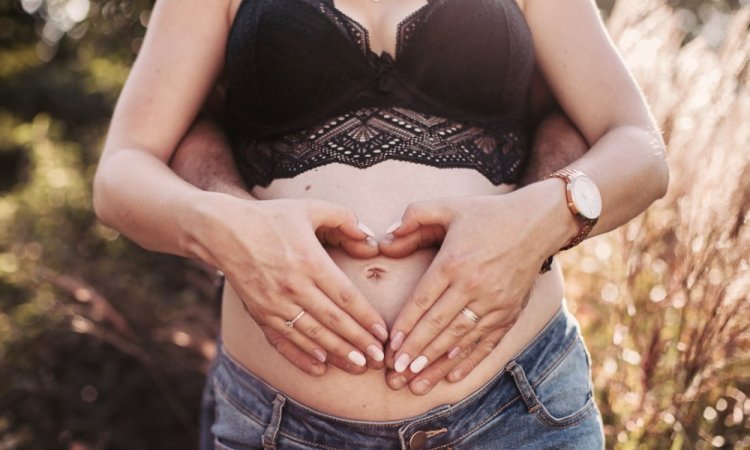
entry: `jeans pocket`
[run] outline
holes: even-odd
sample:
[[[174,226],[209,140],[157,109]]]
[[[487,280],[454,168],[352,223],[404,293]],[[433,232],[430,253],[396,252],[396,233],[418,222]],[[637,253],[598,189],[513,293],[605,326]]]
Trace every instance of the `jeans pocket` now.
[[[514,378],[529,412],[533,414],[543,425],[554,428],[567,428],[579,424],[596,411],[593,394],[593,388],[591,380],[589,356],[580,335],[571,345],[561,359],[532,384],[528,380],[522,367],[512,362],[509,368]]]
[[[220,383],[214,383],[215,395],[215,420],[211,428],[214,439],[214,448],[222,450],[245,450],[263,448],[263,437],[266,427],[259,419],[247,412],[221,388]]]

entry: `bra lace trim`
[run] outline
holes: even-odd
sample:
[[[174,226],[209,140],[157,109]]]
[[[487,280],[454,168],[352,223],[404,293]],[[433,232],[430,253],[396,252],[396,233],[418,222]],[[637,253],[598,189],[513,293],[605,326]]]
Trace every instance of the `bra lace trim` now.
[[[468,168],[479,171],[495,185],[516,180],[524,160],[526,141],[520,127],[502,126],[483,127],[398,107],[365,107],[327,120],[315,126],[277,138],[252,141],[238,149],[238,161],[248,184],[266,186],[277,178],[290,178],[313,168],[336,162],[361,168],[365,168],[386,160],[399,160],[437,167]]]
[[[364,56],[367,56],[370,48],[369,43],[369,37],[367,29],[360,24],[329,5],[325,1],[320,1],[318,5],[320,12],[328,18],[340,29],[344,31],[360,50]]]

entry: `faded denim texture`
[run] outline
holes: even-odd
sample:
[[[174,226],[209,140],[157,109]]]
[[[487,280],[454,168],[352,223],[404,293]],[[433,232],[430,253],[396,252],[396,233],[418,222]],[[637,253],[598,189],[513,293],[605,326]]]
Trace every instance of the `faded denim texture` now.
[[[583,450],[604,448],[602,421],[593,397],[590,369],[590,357],[582,339],[577,321],[564,306],[537,336],[491,380],[469,397],[453,405],[443,405],[419,416],[397,421],[377,422],[347,420],[315,411],[287,397],[251,374],[221,349],[204,396],[204,438],[201,448],[240,450],[260,448],[277,449],[411,449],[570,449]]]

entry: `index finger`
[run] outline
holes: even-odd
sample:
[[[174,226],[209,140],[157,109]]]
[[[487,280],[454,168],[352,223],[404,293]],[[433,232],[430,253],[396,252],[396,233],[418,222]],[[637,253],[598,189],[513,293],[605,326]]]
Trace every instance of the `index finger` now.
[[[321,247],[321,254],[319,270],[313,276],[313,281],[321,292],[329,298],[362,327],[351,344],[365,344],[369,339],[361,334],[373,335],[381,342],[385,342],[388,337],[386,325],[384,320],[359,290],[355,287],[351,281],[341,270]]]
[[[434,259],[417,284],[412,294],[405,303],[398,315],[391,329],[391,336],[390,349],[397,353],[396,358],[398,360],[398,352],[406,337],[412,330],[421,317],[432,307],[435,302],[448,288],[450,284],[449,280],[444,272],[442,259],[439,256]],[[412,357],[416,355],[409,355]]]

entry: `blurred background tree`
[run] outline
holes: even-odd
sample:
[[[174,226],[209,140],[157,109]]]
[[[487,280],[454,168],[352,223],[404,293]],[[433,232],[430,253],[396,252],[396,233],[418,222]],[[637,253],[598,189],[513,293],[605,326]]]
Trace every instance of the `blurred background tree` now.
[[[214,350],[218,311],[215,276],[201,266],[176,258],[146,252],[97,222],[91,212],[91,181],[113,105],[143,38],[152,0],[0,0],[0,449],[182,449],[195,447],[198,404],[205,370]],[[605,419],[608,449],[750,448],[750,314],[748,266],[749,152],[750,95],[748,77],[750,6],[746,0],[599,1],[614,37],[649,98],[669,145],[672,182],[668,196],[621,230],[589,241],[564,257],[571,306],[581,321],[593,355],[596,394]]]
[[[86,0],[0,1],[0,159],[2,170],[0,191],[0,449],[80,448],[183,449],[196,446],[196,415],[203,375],[217,323],[213,281],[204,271],[176,258],[146,252],[97,223],[91,212],[91,180],[113,105],[143,36],[151,1],[91,2]]]

